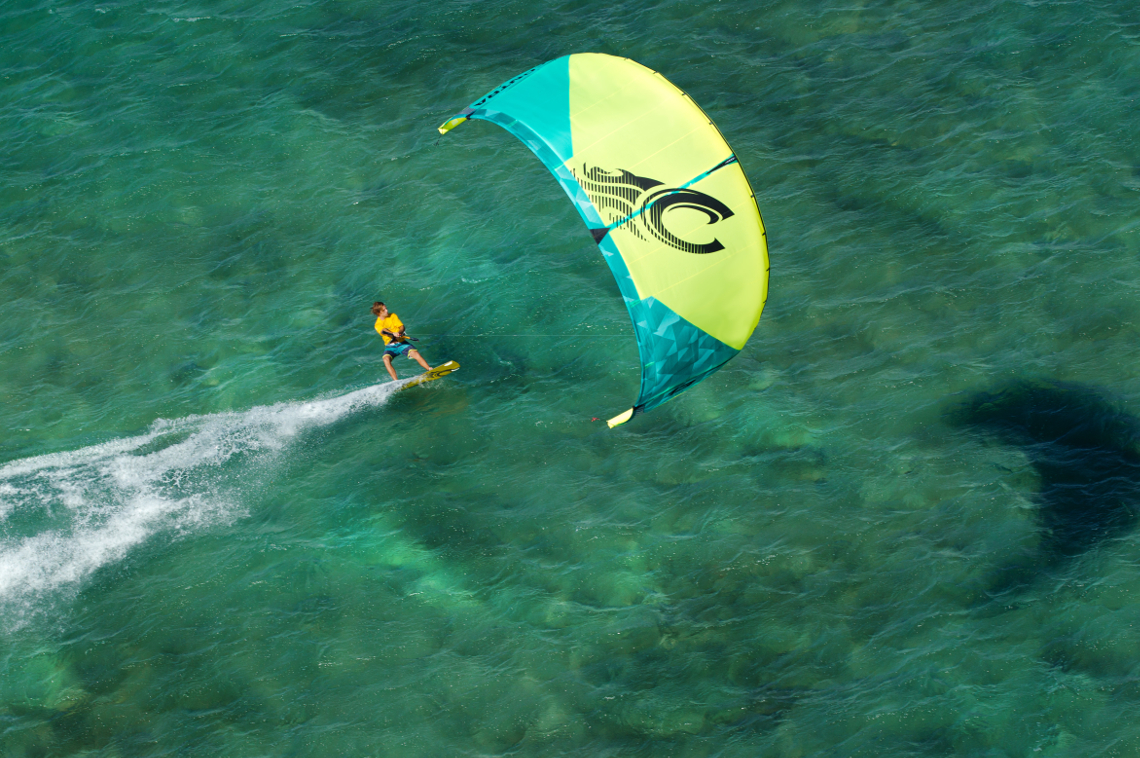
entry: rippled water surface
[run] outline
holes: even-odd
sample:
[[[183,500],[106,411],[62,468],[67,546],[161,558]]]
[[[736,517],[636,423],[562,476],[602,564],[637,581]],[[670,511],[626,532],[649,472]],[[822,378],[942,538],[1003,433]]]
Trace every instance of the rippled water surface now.
[[[533,2],[36,2],[0,4],[0,430],[0,756],[243,756],[640,755],[649,756],[1140,755],[1140,380],[1140,13],[1133,2]],[[612,432],[599,421],[626,408],[637,391],[636,344],[613,278],[558,185],[520,142],[481,121],[439,139],[437,124],[505,79],[550,58],[583,50],[627,56],[663,73],[706,108],[740,156],[767,224],[773,273],[767,311],[743,354],[696,389]],[[391,394],[367,306],[380,297],[404,319],[429,361],[458,360],[463,370],[434,385]]]

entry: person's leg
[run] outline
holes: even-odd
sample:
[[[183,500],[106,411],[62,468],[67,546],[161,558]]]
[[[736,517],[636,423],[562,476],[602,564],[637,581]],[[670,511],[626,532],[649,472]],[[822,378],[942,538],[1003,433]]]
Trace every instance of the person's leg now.
[[[383,356],[383,361],[389,373],[394,381],[399,380],[392,364],[392,360],[389,354],[385,353]]]
[[[428,365],[426,361],[422,357],[417,350],[411,349],[408,353],[409,357],[417,361],[421,367],[422,367],[426,370],[430,371],[432,367]]]

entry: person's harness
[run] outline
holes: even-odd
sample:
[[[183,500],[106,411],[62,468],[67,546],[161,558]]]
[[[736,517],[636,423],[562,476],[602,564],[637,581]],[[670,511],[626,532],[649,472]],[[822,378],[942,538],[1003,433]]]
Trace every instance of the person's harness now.
[[[397,343],[404,343],[408,341],[418,342],[418,339],[405,335],[399,335],[385,328],[381,333],[388,335]]]

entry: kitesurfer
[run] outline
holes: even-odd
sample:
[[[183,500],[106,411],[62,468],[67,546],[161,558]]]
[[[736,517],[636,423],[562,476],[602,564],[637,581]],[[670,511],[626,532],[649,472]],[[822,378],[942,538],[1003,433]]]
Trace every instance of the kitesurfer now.
[[[385,345],[383,356],[384,363],[394,382],[398,377],[392,363],[392,358],[404,355],[418,362],[426,371],[430,371],[431,367],[422,357],[418,351],[409,344],[404,325],[395,313],[390,313],[383,302],[373,302],[371,313],[376,316],[375,328],[384,341]]]

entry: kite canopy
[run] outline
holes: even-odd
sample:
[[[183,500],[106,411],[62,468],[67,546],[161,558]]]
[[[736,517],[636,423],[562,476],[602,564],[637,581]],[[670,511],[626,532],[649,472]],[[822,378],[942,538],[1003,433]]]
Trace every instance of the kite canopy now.
[[[634,325],[642,368],[640,392],[634,407],[608,422],[612,427],[662,403],[710,375],[741,350],[758,323],[767,296],[768,262],[764,227],[747,178],[718,129],[691,98],[659,74],[629,59],[585,52],[549,61],[505,82],[439,127],[441,134],[472,118],[495,122],[525,143],[556,177],[592,233],[619,286]]]

